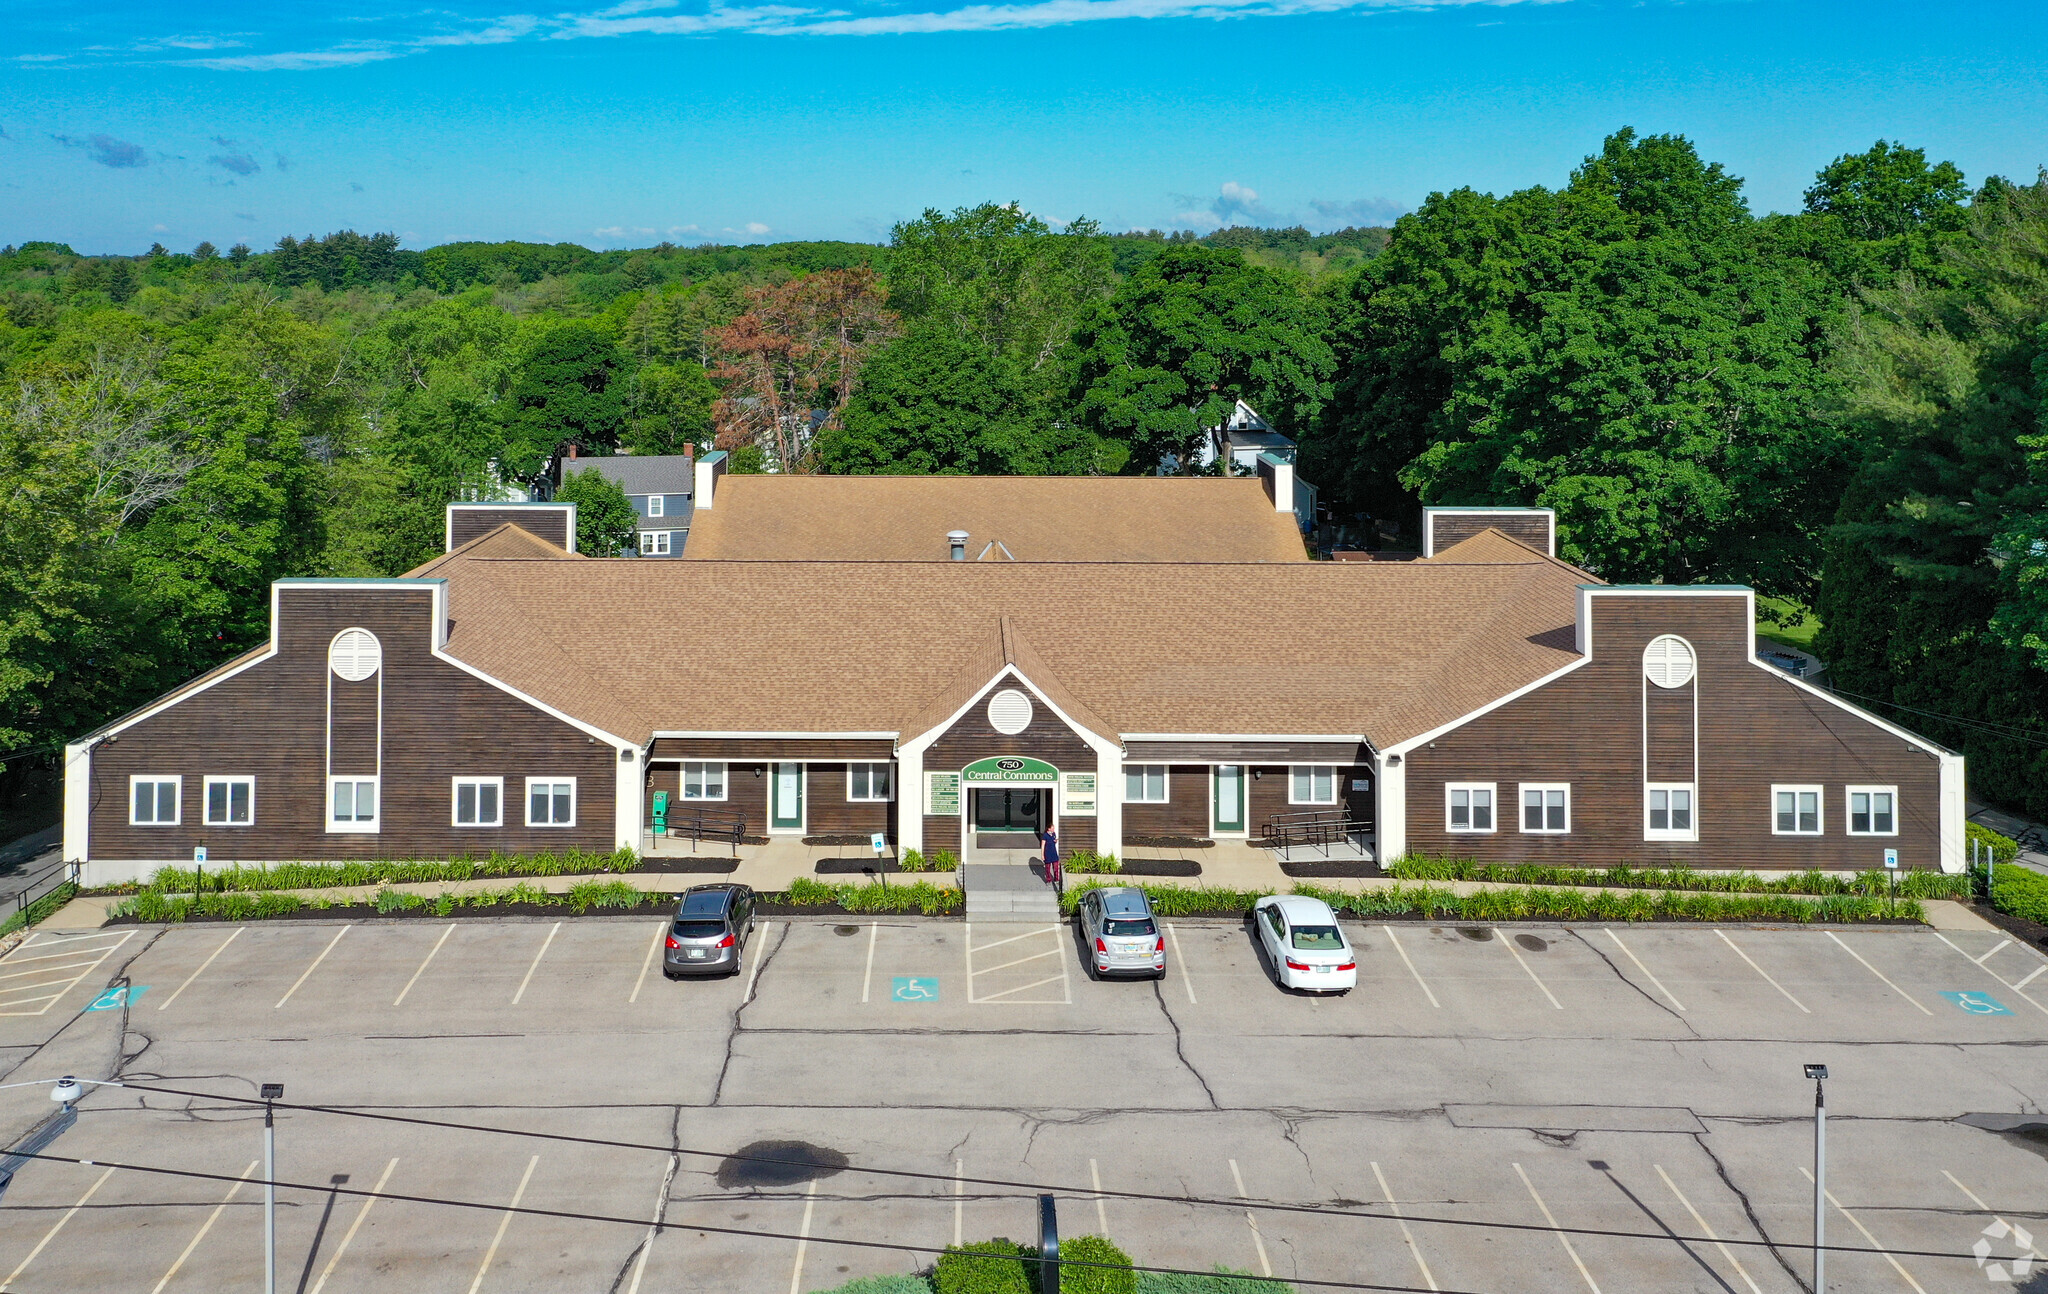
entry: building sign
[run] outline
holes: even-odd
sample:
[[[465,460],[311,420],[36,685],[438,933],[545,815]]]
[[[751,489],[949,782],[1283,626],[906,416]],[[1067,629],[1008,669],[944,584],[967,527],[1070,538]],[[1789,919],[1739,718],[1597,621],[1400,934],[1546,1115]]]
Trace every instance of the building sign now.
[[[1063,775],[1062,813],[1071,816],[1094,816],[1097,810],[1096,774],[1070,772]]]
[[[927,798],[926,813],[936,816],[958,816],[961,811],[961,775],[943,772],[927,773]]]
[[[1056,783],[1059,779],[1058,769],[1044,761],[1020,757],[998,757],[979,760],[967,765],[962,774],[965,781],[984,783]]]

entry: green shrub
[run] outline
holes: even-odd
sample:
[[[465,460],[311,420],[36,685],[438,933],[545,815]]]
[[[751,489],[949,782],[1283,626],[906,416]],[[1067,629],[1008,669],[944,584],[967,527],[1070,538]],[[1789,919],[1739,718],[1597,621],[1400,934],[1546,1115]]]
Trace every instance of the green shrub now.
[[[2048,877],[2016,864],[2005,863],[1994,866],[1990,897],[1994,907],[2013,916],[2048,925]]]
[[[1000,1238],[948,1248],[938,1260],[934,1270],[933,1283],[937,1294],[1035,1294],[1035,1252],[1006,1238]],[[1028,1266],[1023,1257],[1032,1254],[1033,1260]],[[994,1257],[970,1255],[999,1255]]]
[[[799,877],[793,881],[783,897],[788,904],[802,906],[819,905],[835,902],[838,896],[834,886],[805,877]]]
[[[952,872],[957,871],[960,865],[959,855],[955,851],[941,849],[933,851],[929,857],[931,870],[938,872]]]
[[[933,1294],[933,1286],[927,1278],[920,1276],[881,1275],[857,1278],[824,1294]]]
[[[558,853],[546,851],[525,857],[494,852],[481,860],[465,857],[436,861],[414,859],[334,863],[284,863],[259,867],[225,866],[203,870],[203,887],[206,892],[329,888],[372,885],[463,881],[496,877],[547,877],[635,870],[641,860],[631,847],[603,853],[571,848]],[[171,893],[191,893],[201,879],[190,867],[164,867],[152,876],[150,887]]]
[[[0,937],[27,926],[33,926],[44,920],[66,904],[79,893],[79,886],[74,882],[67,881],[54,889],[48,894],[10,915],[4,922],[0,922]]]
[[[437,916],[447,916],[452,914],[457,904],[457,896],[449,891],[444,891],[434,899],[434,909]]]
[[[1967,822],[1966,827],[1968,840],[1977,842],[1980,848],[1989,848],[1993,863],[2010,863],[2018,856],[2018,843],[2012,839],[1974,822]]]
[[[1065,860],[1063,865],[1068,872],[1081,874],[1120,873],[1123,866],[1114,854],[1100,854],[1093,850],[1077,850]]]
[[[921,851],[914,849],[900,850],[899,866],[901,871],[909,873],[917,873],[929,870],[929,864]]]
[[[425,906],[429,901],[423,896],[393,889],[384,889],[377,897],[375,908],[377,912],[385,914],[402,911]]]
[[[1137,1294],[1294,1294],[1293,1287],[1285,1282],[1254,1277],[1246,1273],[1219,1267],[1214,1275],[1196,1275],[1138,1272],[1136,1286]]]
[[[1131,1267],[1131,1258],[1105,1237],[1092,1235],[1081,1235],[1061,1242],[1059,1251],[1061,1260],[1059,1294],[1136,1294],[1137,1278]],[[1068,1266],[1068,1260],[1080,1263],[1114,1264],[1116,1266]]]
[[[1615,889],[1652,889],[1748,894],[1881,894],[1887,892],[1888,880],[1882,871],[1867,872],[1851,878],[1811,870],[1767,876],[1746,872],[1701,871],[1687,867],[1639,868],[1623,865],[1605,869],[1584,869],[1532,864],[1490,864],[1471,859],[1411,855],[1388,865],[1388,872],[1403,881],[1481,881],[1532,886],[1567,886]],[[1925,870],[1903,872],[1897,882],[1899,895],[1920,898],[1968,898],[1974,890],[1969,877]]]
[[[627,908],[639,905],[645,893],[626,881],[612,881],[606,882],[591,880],[572,885],[566,895],[569,905],[573,911],[580,914],[593,907],[612,908]]]

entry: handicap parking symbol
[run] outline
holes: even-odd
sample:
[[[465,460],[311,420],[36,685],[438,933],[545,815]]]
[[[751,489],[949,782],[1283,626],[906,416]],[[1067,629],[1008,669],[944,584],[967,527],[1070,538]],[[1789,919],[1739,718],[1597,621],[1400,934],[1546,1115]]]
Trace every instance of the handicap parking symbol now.
[[[145,986],[124,986],[112,988],[103,993],[88,1006],[87,1011],[101,1011],[118,1009],[132,1003],[149,989]]]
[[[940,990],[938,977],[895,976],[893,980],[892,999],[901,1002],[939,1001]]]
[[[1982,1015],[2012,1015],[2012,1011],[1990,995],[1971,991],[1942,991],[1940,995],[1949,1000],[1965,1012]]]

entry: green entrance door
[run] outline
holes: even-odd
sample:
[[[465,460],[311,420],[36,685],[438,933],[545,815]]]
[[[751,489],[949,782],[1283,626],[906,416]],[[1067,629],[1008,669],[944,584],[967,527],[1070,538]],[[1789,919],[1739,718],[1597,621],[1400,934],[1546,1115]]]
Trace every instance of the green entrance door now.
[[[800,763],[778,763],[773,766],[773,777],[771,791],[770,826],[776,829],[801,829],[804,824],[803,789],[804,777],[804,765]]]
[[[1219,834],[1233,834],[1246,832],[1246,792],[1244,767],[1236,765],[1216,765],[1212,775],[1213,830]]]

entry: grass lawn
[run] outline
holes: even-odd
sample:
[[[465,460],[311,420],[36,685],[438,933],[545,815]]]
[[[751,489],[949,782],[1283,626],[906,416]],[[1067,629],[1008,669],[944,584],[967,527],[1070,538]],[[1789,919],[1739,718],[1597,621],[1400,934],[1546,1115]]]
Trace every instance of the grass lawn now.
[[[1787,599],[1759,596],[1758,636],[1803,651],[1812,652],[1814,638],[1820,626],[1817,616],[1809,609]],[[1803,614],[1804,620],[1790,625],[1767,625],[1763,618],[1766,607],[1790,618],[1795,618],[1793,613]]]

